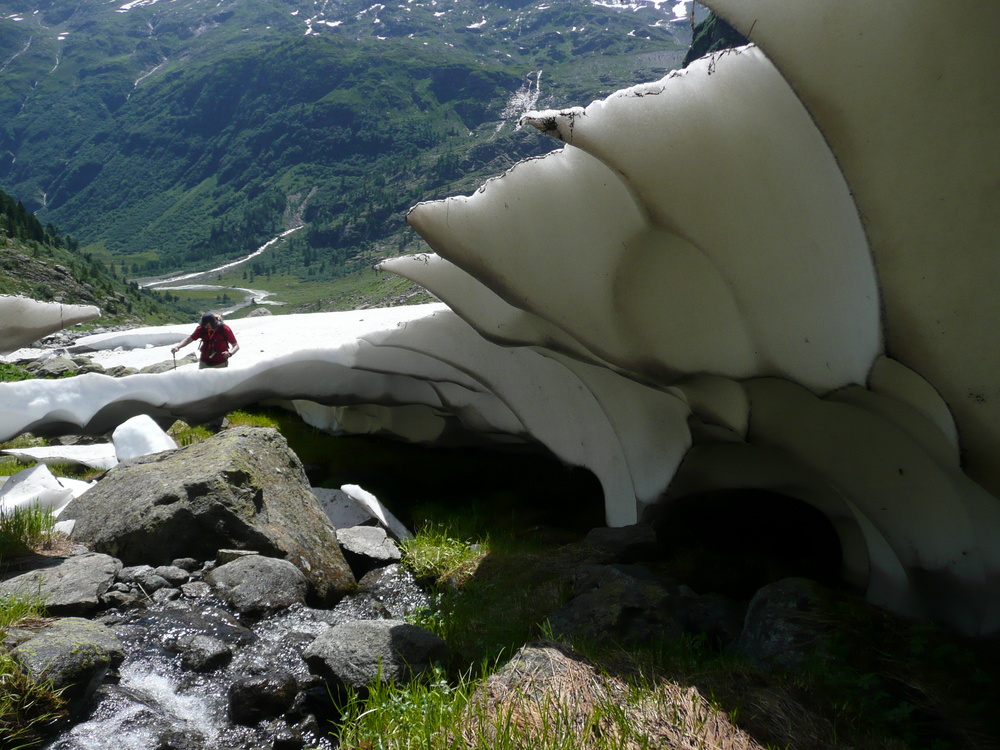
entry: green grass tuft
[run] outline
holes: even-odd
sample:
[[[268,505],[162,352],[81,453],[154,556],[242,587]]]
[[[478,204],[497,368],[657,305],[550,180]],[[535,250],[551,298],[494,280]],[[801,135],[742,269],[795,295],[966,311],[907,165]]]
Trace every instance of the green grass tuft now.
[[[55,520],[50,511],[35,504],[31,506],[15,508],[9,511],[0,510],[0,557],[21,554],[37,549],[43,549],[51,546],[52,536]]]

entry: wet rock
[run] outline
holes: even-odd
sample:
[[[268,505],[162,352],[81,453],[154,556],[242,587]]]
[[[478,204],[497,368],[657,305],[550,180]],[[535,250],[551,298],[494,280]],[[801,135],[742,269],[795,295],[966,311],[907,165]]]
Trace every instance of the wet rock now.
[[[312,672],[328,680],[334,688],[352,687],[362,689],[376,682],[406,682],[419,677],[429,670],[432,664],[443,662],[448,658],[448,646],[438,637],[426,629],[397,620],[372,620],[347,623],[330,628],[306,648],[303,655]]]
[[[393,619],[403,619],[414,612],[429,606],[429,599],[412,574],[402,565],[397,563],[370,571],[359,582],[359,592],[372,596],[383,605]]]
[[[361,578],[371,570],[400,561],[401,555],[399,548],[382,527],[368,526],[357,526],[353,527],[337,529],[336,536],[346,560],[357,578]]]
[[[140,565],[122,568],[117,575],[118,581],[138,587],[143,594],[150,596],[158,590],[170,586],[166,579],[156,574],[155,569],[148,565]]]
[[[183,596],[192,599],[200,599],[210,596],[212,592],[209,584],[203,581],[195,581],[181,585],[180,589]]]
[[[170,563],[172,567],[177,567],[189,573],[190,573],[196,570],[200,567],[200,563],[196,559],[189,557],[185,557],[181,558],[177,558]]]
[[[263,617],[295,604],[304,604],[308,587],[307,579],[298,568],[286,560],[255,555],[241,558],[213,569],[207,576],[207,581],[217,596],[240,614],[253,618]]]
[[[163,588],[156,591],[153,596],[152,599],[154,603],[163,603],[173,601],[177,599],[181,596],[180,590],[176,588]]]
[[[35,632],[30,638],[11,650],[10,654],[28,673],[38,680],[51,679],[55,688],[66,688],[63,697],[68,700],[70,713],[77,713],[99,686],[109,669],[122,663],[125,654],[122,644],[112,631],[103,625],[86,619],[70,617],[59,619]]]
[[[9,579],[0,583],[0,595],[42,596],[49,611],[54,616],[84,616],[93,612],[99,606],[101,598],[111,587],[122,566],[121,562],[105,554],[89,553],[65,558],[50,558],[40,561],[41,567]]]
[[[228,692],[229,702],[229,713],[231,720],[239,724],[252,725],[264,719],[278,717],[291,709],[298,691],[297,683],[294,676],[286,672],[270,672],[263,675],[250,676],[236,681],[230,687]]]
[[[200,634],[181,638],[176,645],[177,650],[182,654],[182,669],[198,672],[209,672],[224,666],[232,660],[233,651],[230,645],[210,636]]]
[[[173,565],[167,566],[159,566],[153,570],[154,574],[166,580],[171,587],[178,587],[187,582],[190,576],[187,570]]]
[[[71,538],[121,559],[125,565],[151,564],[164,565],[181,556],[212,560],[220,548],[254,549],[267,556],[285,558],[306,574],[315,600],[322,606],[331,606],[354,585],[354,578],[337,544],[335,531],[309,487],[302,465],[279,433],[274,429],[235,428],[177,450],[132,459],[111,469],[96,486],[63,509],[60,519],[77,520]]]

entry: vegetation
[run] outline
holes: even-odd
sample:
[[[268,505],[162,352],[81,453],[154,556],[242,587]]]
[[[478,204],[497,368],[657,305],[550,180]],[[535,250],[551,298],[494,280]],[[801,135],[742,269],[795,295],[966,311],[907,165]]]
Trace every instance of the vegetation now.
[[[404,545],[404,563],[435,592],[433,607],[413,619],[447,639],[455,659],[426,682],[376,685],[367,695],[353,694],[338,728],[341,747],[359,750],[454,747],[457,736],[469,747],[594,748],[666,747],[680,720],[689,736],[725,716],[767,748],[951,749],[992,747],[989,738],[1000,736],[1000,723],[994,710],[1000,666],[1000,645],[990,641],[964,639],[936,626],[914,622],[867,605],[850,592],[836,593],[832,607],[822,615],[830,640],[800,668],[787,670],[758,668],[699,635],[667,639],[644,648],[625,648],[613,642],[574,641],[571,646],[596,668],[586,684],[603,686],[582,716],[578,705],[589,701],[580,691],[529,721],[492,699],[490,676],[525,642],[552,637],[543,617],[566,597],[557,581],[568,566],[579,562],[577,546],[554,547],[542,534],[513,529],[476,501],[447,513],[434,506],[440,521],[422,526],[415,540]],[[722,732],[710,747],[728,747],[731,737]]]
[[[35,506],[19,507],[8,511],[0,508],[0,558],[26,553],[32,550],[48,548],[51,544],[55,520],[48,510]]]
[[[90,304],[101,308],[103,323],[165,322],[180,315],[179,310],[157,294],[120,278],[113,265],[109,268],[90,253],[80,251],[79,244],[69,236],[65,236],[51,223],[45,226],[19,202],[0,190],[0,294],[23,295],[34,299],[72,304]],[[0,382],[16,378],[16,370],[6,365],[0,365]]]
[[[214,6],[168,3],[141,5],[121,14],[116,7],[56,0],[16,22],[0,18],[0,57],[6,61],[0,93],[0,183],[22,199],[24,207],[72,231],[85,252],[122,278],[137,279],[195,267],[204,269],[252,251],[285,229],[304,224],[277,252],[239,269],[246,287],[262,277],[282,277],[306,287],[335,283],[384,256],[420,247],[403,215],[413,203],[471,190],[518,159],[549,151],[555,144],[535,133],[515,129],[514,120],[529,105],[582,103],[626,85],[665,74],[686,47],[688,28],[653,23],[664,15],[652,9],[638,14],[577,1],[528,7],[461,1],[441,10],[427,2],[380,8],[374,25],[370,6],[353,0],[322,6],[333,26],[305,20],[319,18],[312,2],[248,0],[219,12]],[[321,294],[302,291],[289,307],[315,304]]]

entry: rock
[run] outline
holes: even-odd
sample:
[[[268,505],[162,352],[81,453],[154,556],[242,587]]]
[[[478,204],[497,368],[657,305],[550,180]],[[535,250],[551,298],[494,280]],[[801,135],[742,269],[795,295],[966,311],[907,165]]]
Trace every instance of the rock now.
[[[124,650],[118,638],[106,626],[81,618],[69,617],[56,620],[35,633],[32,637],[11,650],[10,654],[26,671],[38,680],[52,679],[55,688],[67,688],[63,696],[69,701],[71,714],[79,711],[97,688],[110,668],[119,666],[124,658]]]
[[[401,561],[401,553],[394,541],[389,538],[385,529],[381,527],[365,526],[336,529],[336,536],[342,552],[356,577],[360,578],[373,569]]]
[[[428,607],[430,603],[428,596],[417,583],[413,575],[399,563],[375,569],[364,575],[359,582],[359,592],[370,595],[380,602],[388,611],[392,619],[402,619],[416,611]]]
[[[745,606],[723,595],[711,593],[704,595],[682,595],[672,599],[677,619],[687,633],[704,634],[718,646],[726,646],[734,642],[741,634],[746,610]]]
[[[239,550],[221,549],[216,552],[215,565],[223,565],[245,556],[258,555],[259,552],[252,550]]]
[[[176,645],[177,649],[182,655],[182,669],[198,672],[208,672],[224,666],[231,661],[233,654],[232,648],[227,644],[213,637],[202,634],[197,634],[180,639]]]
[[[182,595],[191,599],[200,599],[211,595],[211,588],[208,583],[201,581],[196,581],[182,584],[180,588]]]
[[[45,601],[48,611],[55,616],[81,616],[89,614],[97,609],[101,598],[111,587],[122,566],[121,562],[105,554],[89,553],[65,558],[47,558],[43,566],[0,583],[0,593],[7,595],[40,596]]]
[[[170,586],[178,587],[187,582],[190,578],[188,571],[176,566],[170,565],[168,566],[160,566],[154,569],[153,573],[167,581]]]
[[[249,318],[258,317],[264,317],[272,315],[272,312],[268,309],[264,307],[258,307],[246,315],[245,317]]]
[[[177,558],[170,563],[171,566],[180,568],[186,572],[190,573],[198,569],[200,566],[199,562],[193,558],[189,557],[185,557],[181,558]]]
[[[445,661],[448,656],[447,646],[441,639],[426,629],[397,620],[369,620],[347,623],[332,627],[313,641],[303,652],[303,656],[312,672],[328,680],[334,688],[352,687],[362,689],[375,682],[405,682],[419,677],[429,670],[432,664]]]
[[[569,577],[570,588],[578,594],[550,615],[549,621],[554,634],[570,637],[582,637],[599,640],[613,639],[620,642],[635,645],[649,644],[657,639],[679,636],[683,630],[674,613],[670,595],[661,583],[654,580],[634,577],[613,566],[584,566]]]
[[[258,619],[293,605],[305,603],[308,584],[302,572],[288,561],[256,555],[241,558],[216,568],[208,573],[206,580],[218,597],[242,615]]]
[[[829,605],[830,595],[819,583],[803,578],[788,578],[764,586],[755,594],[747,608],[743,630],[737,642],[737,650],[748,660],[762,666],[796,667],[802,664],[807,654],[823,654],[829,626],[824,624],[822,613]]]
[[[612,528],[608,527],[593,528],[584,539],[584,544],[598,549],[611,555],[616,561],[625,562],[648,559],[656,552],[657,540],[653,527],[647,524],[635,524],[628,526]]]
[[[33,373],[36,377],[45,378],[56,378],[68,374],[75,373],[79,370],[79,366],[70,358],[63,356],[56,356],[50,358],[34,369]]]
[[[145,595],[150,596],[157,591],[170,585],[166,579],[158,575],[152,567],[148,565],[140,565],[122,568],[118,575],[118,580],[127,583],[134,584],[140,588]]]
[[[96,486],[64,508],[60,518],[77,519],[72,538],[120,558],[127,566],[144,563],[163,565],[181,556],[212,560],[220,548],[252,549],[268,556],[286,558],[304,572],[319,606],[333,605],[355,582],[336,541],[335,531],[311,491],[300,462],[276,429],[235,428],[181,449],[140,457],[123,463],[108,472]]]
[[[291,709],[298,691],[297,684],[294,676],[286,672],[270,672],[265,674],[252,676],[238,680],[231,685],[228,692],[230,718],[236,723],[248,725],[255,724],[263,719],[278,717]]]

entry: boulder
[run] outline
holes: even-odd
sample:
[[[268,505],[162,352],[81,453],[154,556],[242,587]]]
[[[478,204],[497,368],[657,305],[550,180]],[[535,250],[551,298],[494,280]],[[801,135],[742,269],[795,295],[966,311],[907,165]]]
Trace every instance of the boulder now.
[[[215,568],[206,575],[206,580],[220,599],[241,614],[258,619],[296,604],[304,604],[308,587],[307,581],[303,573],[288,561],[253,554]]]
[[[236,723],[248,725],[255,724],[263,719],[280,716],[292,708],[298,689],[295,677],[287,672],[269,672],[262,675],[256,675],[243,678],[231,684],[228,695],[230,718]]]
[[[124,658],[124,650],[121,643],[111,630],[101,624],[81,618],[69,617],[54,621],[11,650],[10,655],[30,674],[38,680],[51,679],[55,688],[66,688],[63,697],[68,701],[70,713],[75,713],[86,704],[87,700],[97,688],[110,668],[119,666]]]
[[[829,607],[831,598],[829,592],[816,582],[802,578],[788,578],[764,586],[755,594],[747,608],[743,630],[736,644],[738,651],[751,662],[767,667],[793,668],[802,664],[807,657],[820,656],[826,653],[830,626],[823,612]]]
[[[448,656],[447,646],[441,639],[426,629],[398,620],[365,620],[334,626],[315,639],[303,652],[303,656],[312,672],[327,680],[335,688],[353,687],[360,690],[376,682],[405,682],[421,676],[435,663],[445,661]]]
[[[59,518],[77,520],[71,538],[121,559],[127,565],[165,565],[180,557],[212,560],[220,548],[253,549],[264,555],[288,559],[306,575],[316,600],[322,605],[334,604],[355,581],[336,541],[335,531],[310,489],[302,465],[276,429],[236,428],[180,449],[132,459],[112,469],[97,485],[65,508]]]
[[[89,553],[65,558],[44,558],[43,566],[0,583],[0,594],[6,595],[39,596],[43,599],[50,614],[57,616],[81,616],[89,614],[98,607],[101,597],[110,589],[122,567],[121,562],[105,554]]]
[[[642,577],[629,574],[627,567],[588,565],[574,571],[567,582],[574,597],[550,615],[549,620],[553,634],[570,637],[581,637],[601,641],[609,638],[628,644],[648,644],[659,638],[678,636],[683,629],[675,614],[670,593],[646,571]]]
[[[401,561],[401,554],[399,548],[382,527],[366,526],[337,529],[336,536],[346,560],[357,578],[361,578],[371,570]]]

